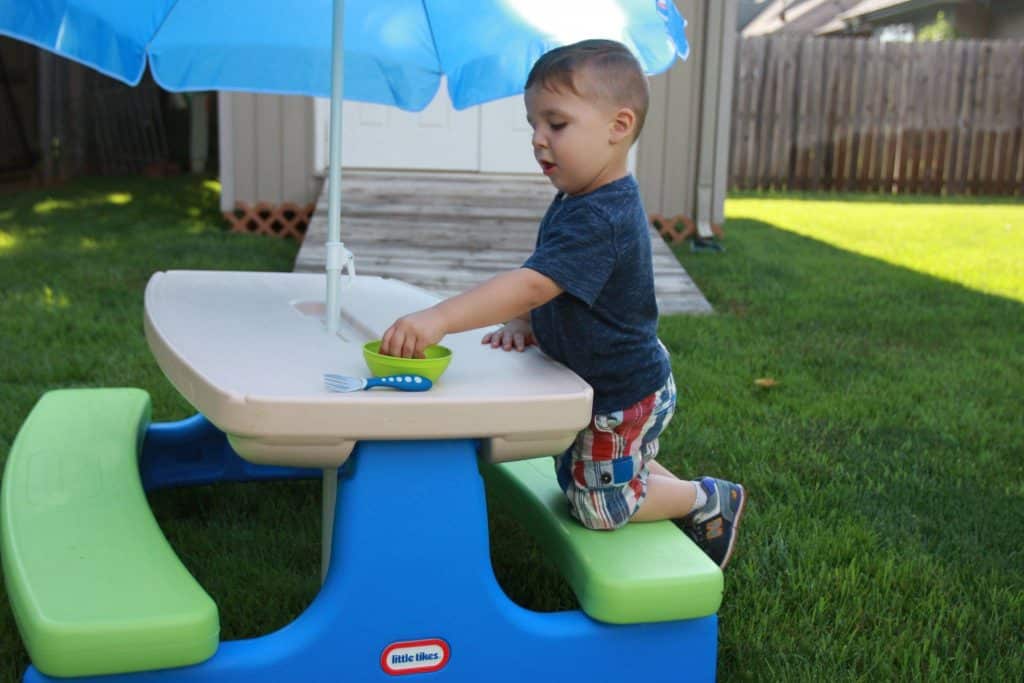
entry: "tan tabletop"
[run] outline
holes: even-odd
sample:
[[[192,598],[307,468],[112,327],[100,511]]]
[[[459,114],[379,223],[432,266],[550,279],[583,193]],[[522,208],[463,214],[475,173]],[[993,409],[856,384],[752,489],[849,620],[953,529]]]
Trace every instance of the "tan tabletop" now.
[[[321,377],[327,372],[358,376],[370,374],[362,356],[362,343],[378,338],[397,317],[437,302],[437,296],[397,280],[361,276],[341,290],[342,320],[337,335],[328,334],[323,320],[325,276],[311,274],[202,271],[172,271],[153,274],[145,291],[145,334],[157,362],[179,392],[227,436],[238,453],[252,462],[325,468],[342,464],[358,440],[480,438],[486,455],[498,461],[554,454],[566,448],[590,417],[593,390],[578,376],[533,348],[524,353],[500,351],[481,344],[482,329],[448,336],[442,343],[453,350],[453,359],[447,371],[428,393],[406,393],[383,389],[342,394],[326,392]]]

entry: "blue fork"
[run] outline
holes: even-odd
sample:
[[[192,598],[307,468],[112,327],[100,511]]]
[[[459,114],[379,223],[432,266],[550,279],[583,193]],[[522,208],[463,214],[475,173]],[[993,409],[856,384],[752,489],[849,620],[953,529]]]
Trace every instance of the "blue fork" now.
[[[364,378],[325,373],[323,377],[325,385],[329,391],[337,393],[345,393],[359,391],[379,387],[386,387],[403,391],[420,392],[429,390],[432,386],[431,379],[418,375],[392,375],[381,377]]]

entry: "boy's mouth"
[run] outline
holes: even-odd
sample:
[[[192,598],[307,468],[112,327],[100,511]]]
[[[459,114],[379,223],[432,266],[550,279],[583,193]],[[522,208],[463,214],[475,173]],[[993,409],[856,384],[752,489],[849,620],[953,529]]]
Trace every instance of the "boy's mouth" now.
[[[555,163],[539,160],[542,170],[545,175],[550,175],[557,167]]]

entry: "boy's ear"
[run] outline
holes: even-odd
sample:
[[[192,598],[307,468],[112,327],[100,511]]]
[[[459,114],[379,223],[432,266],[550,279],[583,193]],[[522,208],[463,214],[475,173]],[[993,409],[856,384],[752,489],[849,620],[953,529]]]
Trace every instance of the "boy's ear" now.
[[[624,139],[632,139],[633,134],[637,121],[636,115],[634,111],[626,106],[617,110],[611,122],[610,129],[610,142],[615,144]]]

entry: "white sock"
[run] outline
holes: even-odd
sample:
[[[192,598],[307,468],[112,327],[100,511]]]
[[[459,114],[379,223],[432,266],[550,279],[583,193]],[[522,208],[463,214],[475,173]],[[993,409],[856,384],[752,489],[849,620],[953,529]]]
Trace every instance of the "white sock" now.
[[[706,492],[699,481],[693,481],[690,483],[694,484],[696,493],[694,502],[691,513],[701,508],[707,503],[708,497]]]

